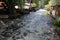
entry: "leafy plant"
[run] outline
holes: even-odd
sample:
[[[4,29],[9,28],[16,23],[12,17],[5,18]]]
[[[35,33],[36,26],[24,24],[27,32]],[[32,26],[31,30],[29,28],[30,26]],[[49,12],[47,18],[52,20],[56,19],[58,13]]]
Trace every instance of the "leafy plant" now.
[[[49,4],[45,5],[46,10],[47,9],[50,9],[51,5]]]
[[[53,20],[53,24],[58,25],[60,25],[60,17],[56,18],[58,19]]]
[[[36,7],[38,5],[36,3],[32,3],[32,7]]]
[[[50,11],[47,11],[46,14],[48,17],[50,15]]]

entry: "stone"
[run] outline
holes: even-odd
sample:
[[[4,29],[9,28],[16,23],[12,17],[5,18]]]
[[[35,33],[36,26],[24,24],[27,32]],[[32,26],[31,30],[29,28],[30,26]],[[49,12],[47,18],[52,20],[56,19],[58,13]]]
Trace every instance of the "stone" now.
[[[20,37],[16,37],[16,39],[20,39]]]
[[[25,36],[27,36],[27,33],[25,32],[22,34]]]

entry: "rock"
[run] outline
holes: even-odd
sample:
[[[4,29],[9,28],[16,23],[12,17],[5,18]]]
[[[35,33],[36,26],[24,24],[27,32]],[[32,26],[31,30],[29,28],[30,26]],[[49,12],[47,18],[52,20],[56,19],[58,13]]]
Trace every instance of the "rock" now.
[[[40,32],[36,30],[35,30],[36,33]]]
[[[6,30],[2,32],[1,35],[5,37],[9,37],[12,36],[13,31],[11,30]]]
[[[9,33],[5,33],[3,34],[2,35],[2,36],[7,37],[11,37],[11,34]]]
[[[17,31],[16,34],[16,35],[20,35],[21,33],[21,31]]]
[[[22,40],[24,38],[22,34],[21,36]]]
[[[15,38],[15,36],[11,37],[14,38]]]
[[[16,39],[19,40],[24,40],[22,39]]]
[[[16,37],[16,39],[20,39],[20,37]]]
[[[22,34],[25,36],[27,36],[27,33],[25,32]]]
[[[2,40],[4,39],[0,37],[0,40]]]

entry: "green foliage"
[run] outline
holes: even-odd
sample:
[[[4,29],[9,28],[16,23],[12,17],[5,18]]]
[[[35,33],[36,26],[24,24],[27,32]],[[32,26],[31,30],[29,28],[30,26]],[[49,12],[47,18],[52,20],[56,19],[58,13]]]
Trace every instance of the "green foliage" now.
[[[60,5],[60,0],[50,0],[50,4],[53,6],[58,5]]]
[[[17,5],[21,8],[23,8],[24,4],[24,1],[26,0],[17,0]]]
[[[32,2],[36,4],[36,7],[40,6],[39,5],[39,1],[41,0],[32,0]]]
[[[15,9],[13,4],[16,3],[17,3],[18,7],[19,6],[22,10],[24,5],[25,0],[6,0],[9,8],[9,10],[11,14],[15,12],[14,11]],[[30,1],[34,1],[32,2],[37,4],[35,6],[37,7],[41,5],[43,6],[48,3],[49,0],[32,0]],[[38,2],[40,1],[40,3]]]
[[[44,0],[44,5],[47,5],[50,0]]]
[[[53,21],[53,24],[57,25],[56,29],[55,29],[58,35],[60,36],[60,17],[59,17]]]
[[[37,4],[36,3],[32,3],[32,7],[37,7]]]
[[[51,0],[40,0],[42,3],[43,4],[45,5],[49,3],[48,2]]]
[[[49,4],[48,4],[44,6],[46,7],[44,8],[48,9],[52,6]]]
[[[32,0],[34,4],[35,2],[37,5],[38,6],[43,6],[47,4],[49,4],[47,3],[51,0]]]
[[[15,6],[14,8],[14,3],[18,3],[17,4],[22,10],[24,3],[25,0],[6,0],[7,4],[8,4],[9,12],[10,14],[14,14]]]
[[[53,20],[53,24],[60,25],[60,17],[56,18],[58,19]]]
[[[46,13],[47,16],[50,16],[50,12],[49,9]]]
[[[57,25],[60,25],[60,21],[56,20],[54,20],[53,23]]]

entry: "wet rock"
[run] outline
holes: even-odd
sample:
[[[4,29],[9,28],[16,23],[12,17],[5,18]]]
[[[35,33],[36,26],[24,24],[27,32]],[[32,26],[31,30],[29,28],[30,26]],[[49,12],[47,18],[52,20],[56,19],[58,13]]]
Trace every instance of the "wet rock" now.
[[[35,30],[36,33],[40,32],[36,30]]]
[[[24,38],[22,34],[21,36],[22,40]]]
[[[11,24],[14,24],[14,21],[11,21]]]
[[[49,40],[50,40],[50,38],[52,37],[48,36],[44,39]]]
[[[15,40],[17,39],[12,39]]]
[[[29,30],[25,30],[29,33],[33,33]]]
[[[23,39],[16,39],[19,40],[25,40]]]
[[[20,37],[16,37],[16,39],[20,39]]]
[[[0,28],[1,30],[1,26]]]
[[[20,26],[21,24],[22,23],[18,23],[17,26]]]
[[[25,32],[24,31],[23,36],[27,36],[27,33]]]
[[[8,28],[13,30],[14,31],[20,28],[20,27],[13,25],[12,25],[9,27]]]
[[[24,26],[23,24],[19,23],[16,25],[21,28]]]
[[[11,37],[11,34],[9,33],[3,33],[5,34],[1,34],[2,36],[7,37]]]
[[[1,35],[5,37],[10,37],[12,35],[13,31],[11,30],[6,30],[2,32]]]
[[[11,37],[14,38],[15,38],[15,36]]]
[[[25,23],[21,22],[21,26],[22,25]]]
[[[3,39],[0,35],[0,40],[4,40]]]
[[[21,33],[21,31],[16,31],[15,33],[16,35],[20,35]]]
[[[15,40],[16,40],[16,36],[13,36],[12,39]]]
[[[46,32],[44,32],[44,34],[49,35],[51,35],[53,33],[50,31]]]

